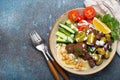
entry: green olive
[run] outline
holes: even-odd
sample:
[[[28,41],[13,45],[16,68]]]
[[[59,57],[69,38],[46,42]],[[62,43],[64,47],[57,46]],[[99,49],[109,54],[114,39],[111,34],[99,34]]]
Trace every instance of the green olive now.
[[[95,37],[94,33],[92,33],[87,36],[88,37],[87,42],[88,45],[93,44]]]
[[[106,38],[104,37],[103,36],[100,40],[105,42],[106,44]]]
[[[91,55],[94,60],[97,61],[98,61],[99,57],[98,54],[94,53]]]
[[[99,65],[103,63],[103,60],[101,56],[103,55],[99,56],[99,58],[97,62],[96,60],[96,65]]]
[[[105,34],[105,36],[108,40],[110,38],[110,34]]]
[[[106,54],[105,53],[105,50],[102,48],[97,48],[97,52],[102,55]]]
[[[107,50],[104,56],[107,60],[110,56],[110,52],[108,51]]]
[[[78,32],[75,36],[75,38],[77,42],[81,42],[84,41],[85,36],[85,32],[82,31]]]

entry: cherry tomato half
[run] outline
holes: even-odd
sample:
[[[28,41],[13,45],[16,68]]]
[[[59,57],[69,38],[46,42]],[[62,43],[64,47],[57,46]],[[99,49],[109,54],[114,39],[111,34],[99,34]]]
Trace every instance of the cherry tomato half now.
[[[71,21],[76,22],[78,20],[79,16],[79,12],[77,10],[73,10],[69,12],[68,13],[68,17]]]
[[[93,19],[87,19],[86,21],[90,23],[92,23]]]
[[[90,26],[84,26],[86,25],[82,26],[78,26],[78,30],[81,31],[86,32],[89,27]]]
[[[84,15],[79,15],[78,20],[78,22],[85,19]]]
[[[91,6],[89,6],[85,8],[83,12],[84,16],[88,19],[93,19],[95,17],[96,13],[95,9]]]
[[[78,26],[78,29],[79,31],[83,31],[84,27],[80,26]]]

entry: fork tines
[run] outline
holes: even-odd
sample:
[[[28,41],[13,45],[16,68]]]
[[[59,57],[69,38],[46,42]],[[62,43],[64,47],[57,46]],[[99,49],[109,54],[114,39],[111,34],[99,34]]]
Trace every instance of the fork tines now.
[[[34,31],[31,32],[30,35],[31,38],[34,43],[41,43],[42,41],[42,39],[38,33],[34,30]]]

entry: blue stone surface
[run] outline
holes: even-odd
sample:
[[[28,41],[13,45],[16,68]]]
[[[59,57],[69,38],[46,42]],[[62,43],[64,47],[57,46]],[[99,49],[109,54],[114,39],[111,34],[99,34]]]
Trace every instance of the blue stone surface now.
[[[48,45],[48,38],[50,30],[52,26],[55,21],[60,15],[68,10],[75,8],[82,7],[84,7],[84,3],[82,2],[85,0],[0,0],[0,80],[54,80],[54,79],[47,65],[44,57],[41,52],[39,52],[33,48],[33,47],[30,40],[29,34],[32,30],[36,30],[45,40],[47,43]],[[116,54],[112,61],[106,68],[99,72],[98,73],[86,76],[81,76],[69,73],[70,72],[67,72],[70,77],[70,80],[120,80],[120,57]],[[63,80],[62,76],[61,79],[62,80]]]

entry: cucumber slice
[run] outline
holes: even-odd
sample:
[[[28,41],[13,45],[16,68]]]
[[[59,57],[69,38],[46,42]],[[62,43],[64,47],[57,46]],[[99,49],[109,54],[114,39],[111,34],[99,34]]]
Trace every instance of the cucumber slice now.
[[[76,32],[73,30],[69,27],[61,23],[59,23],[59,26],[65,29],[71,33],[74,34]]]
[[[72,23],[68,18],[65,23],[65,25],[66,25],[76,32],[78,31],[78,28],[74,25],[76,24]]]
[[[66,25],[70,27],[71,24],[73,24],[68,18],[65,22],[65,26]]]
[[[70,36],[72,34],[70,32],[61,27],[58,28],[59,31],[64,33],[65,35]]]
[[[62,39],[62,38],[59,37],[56,39],[57,43],[70,43],[70,41]]]
[[[70,27],[72,29],[76,32],[78,32],[78,28],[73,24],[71,24]]]
[[[66,37],[68,38],[66,39],[72,43],[74,42],[74,39],[70,37]]]
[[[67,40],[67,36],[63,33],[59,31],[57,31],[56,35],[64,39],[65,40]]]
[[[57,31],[56,35],[61,38],[65,40],[66,41],[67,40],[72,43],[74,42],[74,39],[71,37],[70,37],[59,31]]]

